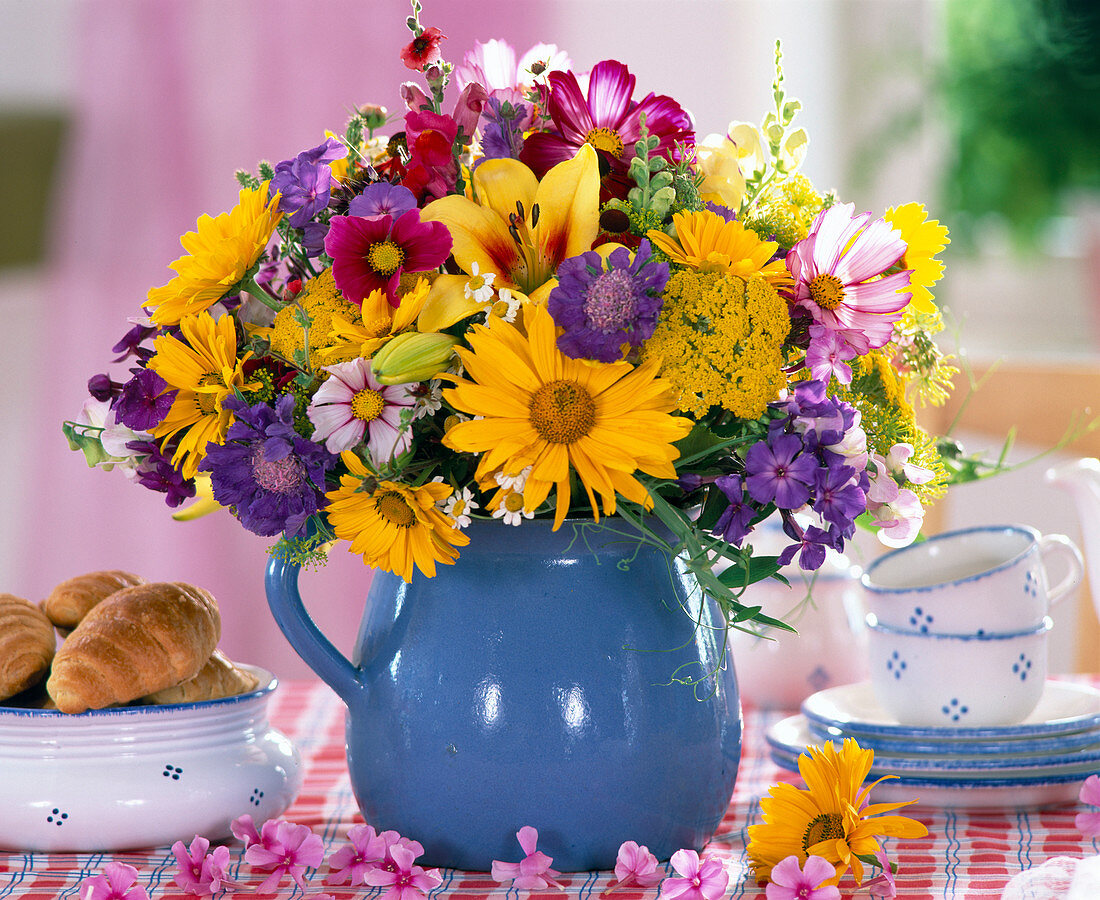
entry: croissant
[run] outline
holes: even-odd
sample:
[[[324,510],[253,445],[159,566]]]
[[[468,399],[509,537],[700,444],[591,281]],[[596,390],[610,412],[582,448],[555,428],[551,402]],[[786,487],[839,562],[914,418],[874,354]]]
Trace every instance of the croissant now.
[[[254,674],[238,667],[220,652],[216,650],[194,678],[143,697],[141,702],[153,704],[174,704],[218,699],[248,692],[256,688],[259,680]]]
[[[118,570],[108,570],[88,573],[71,578],[56,586],[47,598],[41,602],[42,609],[50,620],[61,629],[73,629],[88,611],[106,597],[123,588],[145,583],[145,579],[132,573]]]
[[[148,583],[119,590],[92,608],[64,642],[56,655],[46,688],[60,711],[71,714],[128,702],[169,687],[195,676],[212,654],[220,637],[220,617],[215,599],[203,589],[181,583]]]
[[[0,596],[0,700],[12,697],[40,681],[48,671],[55,652],[55,638],[52,624],[42,611],[32,602],[3,592]]]

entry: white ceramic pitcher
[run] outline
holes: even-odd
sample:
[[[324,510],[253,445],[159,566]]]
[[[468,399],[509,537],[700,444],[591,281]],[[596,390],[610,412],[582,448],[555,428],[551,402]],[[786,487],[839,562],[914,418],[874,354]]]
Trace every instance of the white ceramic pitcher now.
[[[1068,491],[1075,500],[1082,530],[1083,549],[1095,609],[1100,616],[1100,458],[1083,458],[1050,468],[1046,473],[1047,482]]]

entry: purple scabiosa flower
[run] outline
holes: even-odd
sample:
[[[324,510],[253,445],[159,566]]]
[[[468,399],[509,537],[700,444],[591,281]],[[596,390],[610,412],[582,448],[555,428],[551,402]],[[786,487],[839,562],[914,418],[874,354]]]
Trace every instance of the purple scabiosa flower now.
[[[726,222],[736,221],[737,217],[736,212],[727,206],[710,201],[705,204],[706,209],[717,214]]]
[[[147,489],[166,494],[165,502],[171,508],[177,507],[186,500],[195,496],[196,492],[194,481],[186,478],[170,463],[174,448],[162,450],[155,441],[129,441],[125,447],[137,454],[144,455],[145,459],[136,467],[135,480]]]
[[[667,264],[653,261],[650,242],[642,240],[632,260],[630,250],[621,247],[611,252],[606,262],[593,250],[562,261],[558,268],[558,284],[549,295],[548,308],[556,324],[565,329],[557,342],[559,349],[570,358],[614,362],[623,358],[622,345],[638,346],[652,335],[663,303],[661,295],[670,274]]]
[[[751,505],[745,495],[741,477],[732,474],[718,477],[714,482],[729,500],[729,504],[719,518],[712,532],[721,535],[723,539],[738,547],[751,530],[751,521],[759,511]]]
[[[336,458],[323,447],[299,435],[293,426],[294,396],[286,394],[278,398],[274,409],[262,402],[252,406],[230,395],[222,405],[238,417],[228,430],[224,445],[208,445],[207,454],[200,468],[210,472],[214,498],[219,503],[230,508],[246,529],[262,536],[299,533],[308,517],[317,511],[322,503],[326,472],[335,464]]]
[[[322,144],[300,153],[293,159],[282,161],[276,165],[269,189],[271,194],[280,193],[279,209],[290,216],[289,221],[294,228],[301,228],[330,203],[332,176],[328,163],[346,156],[347,148],[334,138],[327,138]]]
[[[133,370],[134,376],[124,384],[114,406],[115,417],[118,422],[134,430],[151,432],[167,415],[177,394],[175,390],[166,391],[168,384],[159,374],[150,369],[138,368]]]
[[[408,188],[383,181],[368,185],[361,193],[350,201],[348,210],[350,215],[368,218],[376,216],[389,215],[395,219],[406,212],[417,207],[416,198]]]
[[[759,503],[774,503],[779,509],[797,509],[810,499],[810,488],[815,482],[819,462],[812,454],[803,453],[804,445],[799,436],[791,434],[769,435],[768,440],[755,443],[749,450],[745,457],[746,487],[751,497]]]

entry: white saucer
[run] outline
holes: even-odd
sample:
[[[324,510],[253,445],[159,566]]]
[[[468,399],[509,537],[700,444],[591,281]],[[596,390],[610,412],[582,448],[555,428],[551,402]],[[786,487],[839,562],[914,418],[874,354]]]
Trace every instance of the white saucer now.
[[[811,695],[802,703],[802,713],[810,720],[823,726],[835,728],[841,736],[899,737],[927,741],[959,741],[979,739],[1008,740],[1075,733],[1100,727],[1100,692],[1088,685],[1054,681],[1047,682],[1036,709],[1021,723],[1007,726],[973,727],[908,726],[900,724],[879,706],[869,681],[829,688]]]

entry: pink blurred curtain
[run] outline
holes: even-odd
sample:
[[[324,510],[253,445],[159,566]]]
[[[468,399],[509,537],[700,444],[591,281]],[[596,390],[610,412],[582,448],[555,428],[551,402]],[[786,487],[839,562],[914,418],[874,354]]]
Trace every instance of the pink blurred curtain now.
[[[174,522],[162,497],[129,482],[118,472],[88,471],[81,454],[68,451],[60,422],[78,416],[90,375],[108,370],[111,347],[127,329],[126,317],[139,315],[146,291],[172,277],[167,265],[182,253],[178,240],[202,212],[217,215],[236,204],[235,169],[253,170],[258,160],[280,161],[320,142],[325,128],[341,129],[352,105],[374,102],[400,114],[399,84],[416,76],[401,65],[397,52],[411,37],[403,24],[411,6],[400,0],[84,0],[79,7],[76,68],[79,98],[64,169],[54,200],[53,272],[40,339],[40,368],[28,377],[38,425],[32,434],[11,437],[27,441],[25,540],[8,589],[38,600],[64,578],[96,569],[124,568],[154,580],[183,580],[205,587],[219,599],[223,618],[222,650],[237,660],[266,666],[285,679],[311,675],[274,626],[264,598],[263,573],[270,540],[247,533],[224,511],[189,524]],[[475,41],[504,36],[522,50],[547,36],[541,15],[551,4],[516,5],[508,0],[428,1],[421,21],[444,30],[446,57],[457,63]],[[337,546],[326,569],[303,575],[303,594],[317,622],[343,652],[351,652],[369,573],[344,545]]]

